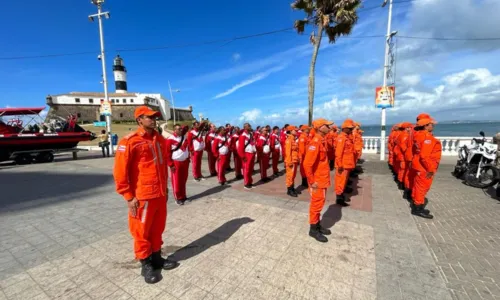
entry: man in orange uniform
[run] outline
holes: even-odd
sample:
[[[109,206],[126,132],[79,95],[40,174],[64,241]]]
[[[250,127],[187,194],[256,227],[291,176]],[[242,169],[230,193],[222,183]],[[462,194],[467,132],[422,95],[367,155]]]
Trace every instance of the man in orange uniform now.
[[[407,149],[407,140],[409,136],[408,130],[410,129],[412,124],[408,122],[404,122],[399,124],[399,132],[394,142],[394,152],[395,158],[398,164],[396,177],[396,181],[399,189],[402,190],[404,189],[404,177],[406,170],[405,153]]]
[[[298,197],[297,192],[294,187],[294,183],[296,175],[297,167],[299,162],[299,158],[298,145],[296,141],[297,129],[294,125],[290,125],[286,128],[287,138],[285,144],[285,150],[284,161],[286,173],[286,177],[287,195],[294,197]]]
[[[320,215],[325,203],[327,190],[330,185],[330,174],[328,154],[328,147],[326,137],[331,131],[329,126],[333,123],[324,119],[317,119],[311,123],[316,130],[316,134],[307,147],[306,154],[303,164],[309,185],[309,189],[311,197],[309,212],[309,218],[310,228],[309,235],[320,242],[327,242],[328,240],[324,235],[332,234],[330,230],[321,226],[320,221]]]
[[[169,270],[178,267],[178,263],[161,257],[162,235],[165,229],[167,200],[168,189],[167,184],[168,173],[167,168],[167,159],[165,145],[165,139],[156,130],[156,118],[160,116],[159,112],[154,111],[145,106],[140,106],[135,111],[134,116],[139,126],[137,130],[123,138],[118,145],[115,158],[115,164],[113,172],[117,193],[123,196],[127,203],[129,210],[129,228],[134,241],[135,258],[140,260],[142,267],[141,274],[144,278],[146,283],[155,283],[162,279],[158,273],[154,269],[161,269]]]
[[[396,129],[395,131],[391,142],[393,151],[393,167],[394,181],[397,182],[397,178],[399,171],[400,167],[399,154],[399,149],[396,145],[396,141],[398,140],[399,136],[401,133],[401,123],[397,123],[399,124],[395,125]]]
[[[387,142],[387,146],[389,154],[388,161],[389,168],[393,171],[393,144],[392,144],[394,136],[396,130],[396,126],[394,125],[391,130],[390,134],[388,135]]]
[[[352,120],[346,120],[342,125],[342,131],[337,139],[335,153],[335,165],[336,169],[335,178],[335,186],[336,200],[337,204],[344,206],[348,206],[344,193],[348,179],[349,174],[356,166],[354,159],[355,159],[353,139],[351,138],[353,128],[355,127]]]
[[[300,134],[298,143],[299,149],[300,174],[301,174],[302,179],[302,183],[301,185],[306,188],[308,188],[308,183],[306,175],[303,166],[303,160],[304,162],[307,147],[310,141],[309,135],[310,129],[307,125],[302,125],[300,129],[301,129],[301,134]]]
[[[334,167],[335,155],[335,142],[338,136],[337,132],[337,128],[333,123],[330,127],[330,131],[326,136],[325,138],[327,142],[327,153],[329,161],[329,165],[330,171],[333,171]]]
[[[425,119],[420,119],[417,123],[418,126],[423,128],[422,139],[418,138],[415,142],[415,148],[414,157],[412,163],[412,167],[415,171],[415,176],[412,194],[413,203],[411,213],[414,215],[426,218],[432,219],[433,217],[428,210],[425,209],[425,197],[432,184],[435,173],[436,173],[440,163],[442,151],[442,146],[440,141],[433,136],[432,132],[434,128],[435,120],[427,118]]]

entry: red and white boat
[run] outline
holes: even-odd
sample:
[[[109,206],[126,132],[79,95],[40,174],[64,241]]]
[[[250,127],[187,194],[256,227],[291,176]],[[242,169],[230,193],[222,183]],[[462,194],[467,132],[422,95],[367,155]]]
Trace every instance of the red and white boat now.
[[[95,134],[82,128],[78,125],[76,116],[72,115],[67,120],[61,119],[47,120],[43,121],[40,114],[46,107],[30,107],[26,108],[0,108],[0,161],[14,160],[20,164],[31,163],[33,160],[37,162],[51,162],[54,158],[54,153],[66,150],[70,151],[76,147],[80,141],[90,141],[96,138]],[[34,119],[40,119],[39,123]]]

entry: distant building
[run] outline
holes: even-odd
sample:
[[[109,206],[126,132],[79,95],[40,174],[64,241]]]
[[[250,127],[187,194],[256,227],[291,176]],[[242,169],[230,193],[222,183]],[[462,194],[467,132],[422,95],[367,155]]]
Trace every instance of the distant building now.
[[[162,112],[162,120],[173,120],[173,111],[168,100],[158,93],[133,93],[127,91],[126,70],[121,57],[117,56],[114,61],[113,69],[115,82],[115,93],[107,93],[112,106],[112,118],[113,122],[127,122],[134,121],[134,111],[137,106],[146,105],[157,111]],[[46,102],[50,109],[46,118],[52,118],[56,116],[65,118],[70,114],[77,114],[79,121],[87,123],[97,121],[104,121],[104,116],[100,116],[100,105],[105,100],[104,93],[92,92],[71,92],[67,94],[49,95],[46,98]],[[175,108],[176,121],[183,121],[194,120],[192,112],[192,105],[187,108]]]

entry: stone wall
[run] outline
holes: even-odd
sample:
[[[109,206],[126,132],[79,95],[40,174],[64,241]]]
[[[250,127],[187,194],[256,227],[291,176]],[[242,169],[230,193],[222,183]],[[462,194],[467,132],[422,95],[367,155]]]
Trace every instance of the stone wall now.
[[[66,119],[69,114],[77,114],[79,122],[90,123],[95,122],[105,118],[100,116],[100,106],[76,105],[55,105],[53,104],[50,109],[48,113],[47,118],[52,118],[55,116],[59,116]],[[135,105],[112,105],[112,122],[134,122],[134,112],[137,106]],[[156,110],[158,109],[152,108]]]
[[[192,110],[180,109],[179,109],[175,109],[175,117],[176,121],[190,121],[196,119],[193,117]],[[173,121],[174,111],[171,107],[170,109],[170,112],[171,118],[169,119]]]

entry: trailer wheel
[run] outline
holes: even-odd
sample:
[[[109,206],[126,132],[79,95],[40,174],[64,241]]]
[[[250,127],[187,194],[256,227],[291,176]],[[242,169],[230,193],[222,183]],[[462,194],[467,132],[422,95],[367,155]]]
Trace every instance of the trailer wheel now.
[[[20,165],[31,164],[32,160],[32,159],[31,155],[27,154],[23,154],[16,156],[15,159],[16,164]]]
[[[36,162],[41,163],[52,162],[54,159],[54,155],[50,152],[40,152],[36,157]]]

